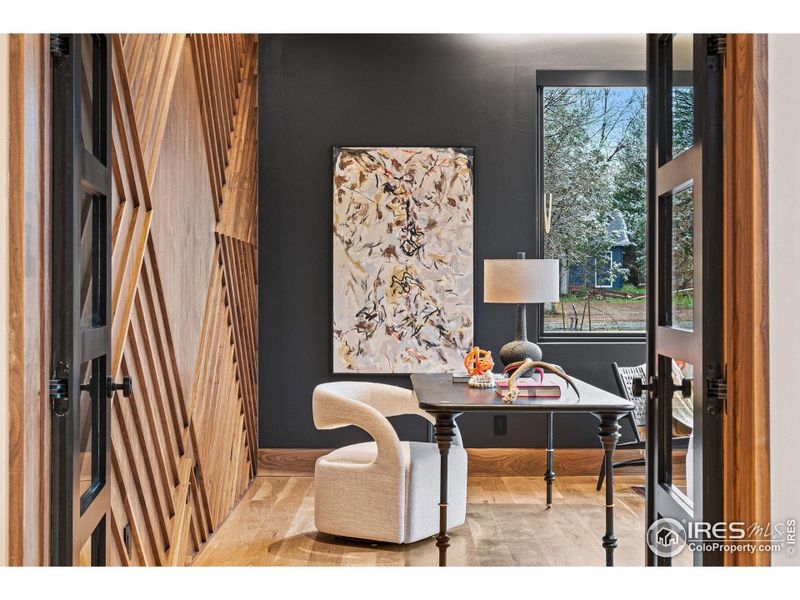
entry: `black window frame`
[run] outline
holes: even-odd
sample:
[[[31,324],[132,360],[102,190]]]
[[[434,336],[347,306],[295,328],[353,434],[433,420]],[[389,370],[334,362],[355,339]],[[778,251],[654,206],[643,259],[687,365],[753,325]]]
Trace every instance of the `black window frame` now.
[[[646,70],[537,70],[536,75],[536,83],[535,108],[537,121],[535,147],[535,176],[534,187],[535,195],[534,210],[536,229],[534,239],[535,249],[537,257],[544,257],[544,209],[542,200],[544,191],[544,133],[543,90],[547,87],[583,87],[592,88],[637,87],[647,90]],[[646,342],[647,330],[639,332],[590,332],[586,333],[568,332],[544,332],[544,305],[538,304],[534,313],[535,329],[538,343],[578,342],[583,343],[599,342],[606,343],[627,343]]]

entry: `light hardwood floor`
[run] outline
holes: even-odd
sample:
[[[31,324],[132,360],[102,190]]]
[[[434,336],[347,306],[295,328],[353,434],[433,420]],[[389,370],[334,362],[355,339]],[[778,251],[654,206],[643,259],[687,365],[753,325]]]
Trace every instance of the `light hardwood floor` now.
[[[553,509],[545,510],[545,485],[541,477],[469,477],[467,520],[465,524],[452,530],[448,561],[450,565],[475,566],[604,565],[604,555],[600,542],[604,531],[604,494],[594,490],[596,479],[590,476],[559,477],[555,483]],[[195,565],[398,566],[433,566],[437,564],[437,552],[433,538],[409,545],[373,544],[341,540],[315,531],[313,519],[314,478],[310,477],[258,477],[238,506],[196,559]],[[616,475],[616,530],[619,543],[616,555],[618,565],[644,565],[644,498],[631,488],[643,485],[643,476]]]

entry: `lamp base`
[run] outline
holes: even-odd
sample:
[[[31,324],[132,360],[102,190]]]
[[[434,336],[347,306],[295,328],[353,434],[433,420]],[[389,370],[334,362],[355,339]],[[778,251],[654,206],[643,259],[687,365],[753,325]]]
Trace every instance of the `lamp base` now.
[[[535,343],[525,340],[517,340],[506,343],[500,350],[500,358],[504,366],[511,364],[518,361],[524,361],[527,357],[534,361],[540,361],[543,355],[540,347]],[[523,373],[522,376],[527,375]]]

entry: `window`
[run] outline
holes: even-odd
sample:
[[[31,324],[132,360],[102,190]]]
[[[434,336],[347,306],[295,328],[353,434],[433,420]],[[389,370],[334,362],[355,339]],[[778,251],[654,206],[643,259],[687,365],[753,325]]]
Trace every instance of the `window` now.
[[[539,71],[538,78],[540,113],[539,137],[542,228],[540,232],[542,257],[559,259],[561,264],[561,297],[559,302],[545,305],[539,320],[540,335],[643,335],[646,330],[646,167],[647,163],[645,73],[636,71]],[[677,154],[692,144],[694,111],[691,60],[681,60],[673,72],[673,153]],[[684,310],[691,312],[691,286],[687,284],[682,298]]]
[[[561,260],[561,302],[544,305],[540,328],[542,334],[618,334],[645,333],[646,325],[646,95],[644,72],[567,72],[539,72],[541,179],[543,198],[543,257]]]

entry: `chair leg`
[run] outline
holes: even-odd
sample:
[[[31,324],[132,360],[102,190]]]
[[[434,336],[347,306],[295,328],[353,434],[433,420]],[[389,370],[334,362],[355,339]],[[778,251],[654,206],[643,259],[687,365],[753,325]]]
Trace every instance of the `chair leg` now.
[[[604,482],[606,469],[605,464],[605,460],[603,460],[601,464],[601,468],[599,473],[598,480],[596,488],[596,491],[600,491],[602,487]]]
[[[641,466],[646,464],[645,459],[643,458],[639,458],[635,459],[631,459],[619,462],[614,464],[614,468],[629,466]],[[603,485],[605,477],[605,461],[602,462],[600,471],[596,488],[596,491],[600,491]]]

